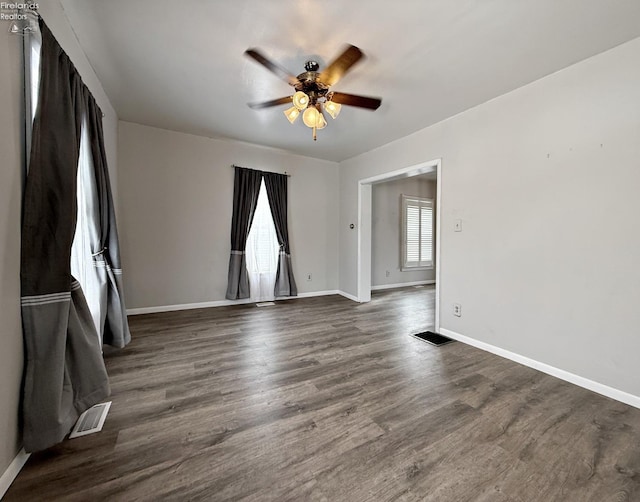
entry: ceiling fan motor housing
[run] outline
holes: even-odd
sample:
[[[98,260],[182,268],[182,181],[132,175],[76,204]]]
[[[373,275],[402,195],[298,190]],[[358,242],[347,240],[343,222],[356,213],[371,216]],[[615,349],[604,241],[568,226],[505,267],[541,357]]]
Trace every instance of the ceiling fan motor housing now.
[[[309,70],[302,73],[297,76],[298,81],[294,87],[297,91],[301,91],[308,95],[312,104],[314,104],[320,98],[324,97],[329,92],[329,86],[319,80],[319,73],[316,71]],[[309,61],[304,67],[309,67],[310,63],[317,63]]]

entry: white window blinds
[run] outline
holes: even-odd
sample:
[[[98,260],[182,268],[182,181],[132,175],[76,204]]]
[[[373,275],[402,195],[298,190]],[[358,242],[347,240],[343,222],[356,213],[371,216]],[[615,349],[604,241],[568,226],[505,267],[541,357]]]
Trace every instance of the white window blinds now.
[[[433,200],[407,196],[403,195],[402,198],[403,231],[402,246],[402,269],[421,268],[433,267],[433,229],[434,225]]]

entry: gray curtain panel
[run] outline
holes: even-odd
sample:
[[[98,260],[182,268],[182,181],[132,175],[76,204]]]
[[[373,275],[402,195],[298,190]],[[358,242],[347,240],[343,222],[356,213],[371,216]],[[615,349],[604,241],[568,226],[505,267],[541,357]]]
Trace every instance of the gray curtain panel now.
[[[95,205],[98,214],[93,215],[93,221],[97,224],[99,232],[99,242],[93,254],[94,265],[98,273],[100,281],[101,331],[102,343],[121,348],[129,343],[131,339],[124,300],[118,235],[116,225],[115,214],[104,144],[102,121],[102,113],[93,96],[87,93],[85,105],[88,133],[91,145],[91,155],[93,162],[97,200]]]
[[[80,413],[110,395],[108,379],[102,356],[100,340],[79,283],[70,274],[70,257],[76,219],[76,184],[84,95],[88,92],[73,65],[42,20],[39,21],[42,36],[40,88],[37,112],[33,126],[29,171],[26,181],[23,213],[21,272],[21,304],[25,345],[25,371],[23,389],[23,438],[25,450],[29,452],[45,449],[61,441],[72,427]]]
[[[289,240],[287,212],[288,208],[287,189],[288,177],[285,175],[265,172],[263,173],[266,190],[280,248],[274,293],[275,297],[297,296],[297,288],[292,269]]]
[[[240,167],[235,167],[232,226],[231,231],[231,250],[228,274],[228,286],[225,298],[232,300],[250,298],[249,282],[246,264],[246,244],[249,232],[256,208],[262,179],[262,172]]]

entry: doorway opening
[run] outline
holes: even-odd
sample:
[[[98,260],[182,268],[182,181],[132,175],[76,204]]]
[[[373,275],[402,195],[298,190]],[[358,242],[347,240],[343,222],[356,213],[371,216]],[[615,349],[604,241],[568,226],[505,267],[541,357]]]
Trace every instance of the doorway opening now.
[[[357,298],[359,302],[367,302],[371,300],[372,275],[372,186],[378,184],[418,176],[435,175],[436,179],[435,247],[435,330],[438,331],[440,327],[440,266],[441,218],[441,158],[429,161],[372,177],[359,180],[358,203],[358,242],[357,265]]]

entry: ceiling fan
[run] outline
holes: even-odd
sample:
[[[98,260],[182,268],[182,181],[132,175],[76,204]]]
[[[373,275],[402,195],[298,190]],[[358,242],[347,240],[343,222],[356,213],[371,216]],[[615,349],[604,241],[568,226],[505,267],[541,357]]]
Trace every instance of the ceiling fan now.
[[[324,117],[326,111],[334,120],[340,111],[342,105],[354,106],[367,109],[376,110],[381,104],[381,98],[363,96],[331,91],[330,88],[338,82],[364,55],[360,49],[352,45],[347,45],[341,54],[324,69],[320,73],[318,62],[311,60],[306,62],[304,72],[296,76],[267,58],[256,49],[249,49],[245,51],[246,55],[262,65],[293,87],[296,91],[293,95],[263,102],[247,104],[253,109],[258,109],[285,104],[293,105],[283,113],[292,124],[302,114],[304,124],[313,129],[313,139],[316,140],[316,131],[325,127],[327,123]]]

